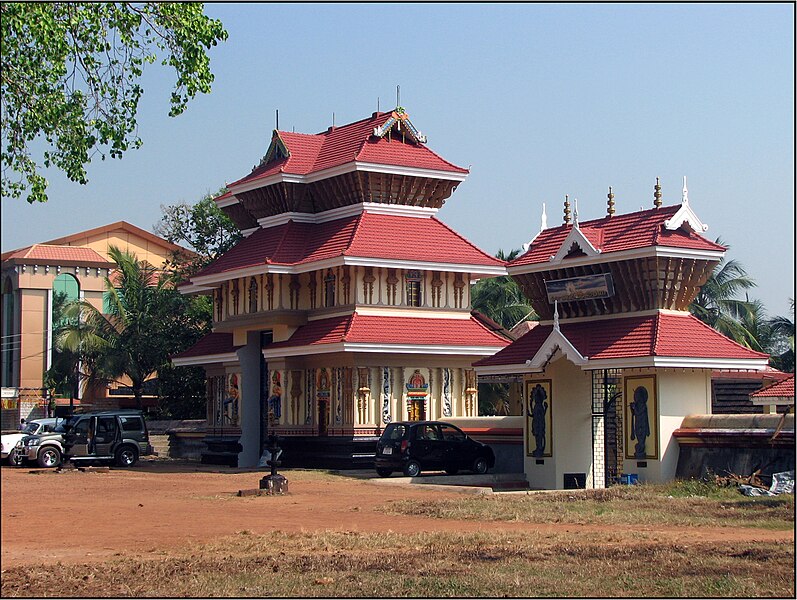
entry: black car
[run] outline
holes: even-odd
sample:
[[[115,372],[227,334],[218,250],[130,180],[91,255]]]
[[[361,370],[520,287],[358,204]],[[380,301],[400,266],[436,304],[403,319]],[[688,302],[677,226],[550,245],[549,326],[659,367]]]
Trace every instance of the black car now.
[[[418,421],[414,422],[394,422],[387,425],[378,443],[375,458],[376,473],[383,477],[388,477],[395,471],[402,471],[406,476],[417,477],[422,470],[444,470],[449,474],[456,474],[460,469],[469,470],[482,474],[495,465],[495,454],[489,446],[472,439],[457,427],[449,423],[434,421]]]
[[[64,445],[64,456],[74,462],[110,462],[122,467],[130,467],[136,463],[140,455],[153,454],[153,449],[149,441],[148,432],[143,415],[140,411],[120,409],[83,413],[72,416],[65,424]]]

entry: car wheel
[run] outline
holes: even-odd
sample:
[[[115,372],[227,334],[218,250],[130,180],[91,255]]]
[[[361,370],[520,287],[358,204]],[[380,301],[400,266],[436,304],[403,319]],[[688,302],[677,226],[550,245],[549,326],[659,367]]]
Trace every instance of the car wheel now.
[[[449,475],[455,475],[458,473],[459,469],[456,467],[449,467],[445,469],[445,472]]]
[[[487,473],[488,469],[488,463],[486,459],[482,457],[480,457],[474,460],[473,467],[473,471],[478,474],[483,474]]]
[[[388,477],[392,474],[392,470],[391,469],[383,468],[377,468],[376,470],[377,474],[381,477]]]
[[[39,466],[45,468],[53,468],[58,467],[61,463],[61,453],[56,447],[45,447],[39,451],[37,461]]]
[[[411,460],[404,466],[404,475],[410,477],[417,477],[421,471],[421,467],[419,463],[415,460]]]
[[[133,466],[138,461],[138,451],[131,446],[124,446],[117,451],[115,457],[115,462],[117,466],[125,468]]]
[[[12,450],[7,459],[10,465],[19,467],[23,465],[25,461],[25,457],[14,449]]]

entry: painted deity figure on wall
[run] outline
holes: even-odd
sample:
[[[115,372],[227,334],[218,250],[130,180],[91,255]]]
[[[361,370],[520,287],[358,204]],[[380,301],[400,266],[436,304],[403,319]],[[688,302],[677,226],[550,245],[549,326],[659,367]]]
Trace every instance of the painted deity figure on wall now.
[[[640,386],[635,389],[633,396],[633,400],[630,405],[631,415],[631,440],[636,440],[635,451],[634,458],[645,458],[647,454],[646,451],[646,439],[651,434],[648,413],[648,392],[645,387]]]
[[[240,393],[238,383],[238,378],[237,374],[230,375],[228,392],[226,397],[223,402],[223,423],[230,425],[238,425],[238,418]]]
[[[543,456],[545,452],[546,440],[546,415],[549,405],[544,401],[548,398],[545,390],[541,385],[537,384],[532,390],[529,409],[532,416],[531,432],[535,439],[536,447],[531,456],[539,457]]]
[[[281,417],[281,397],[282,393],[281,376],[279,371],[274,371],[271,380],[271,392],[268,401],[268,418],[271,425],[278,423]]]

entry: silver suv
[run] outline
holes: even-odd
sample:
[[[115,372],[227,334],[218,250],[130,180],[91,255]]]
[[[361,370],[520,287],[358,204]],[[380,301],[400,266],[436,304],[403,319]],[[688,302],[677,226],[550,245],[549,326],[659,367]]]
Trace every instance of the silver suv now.
[[[77,414],[70,418],[65,425],[64,446],[64,455],[73,462],[111,462],[121,467],[130,467],[136,463],[140,455],[153,454],[153,449],[149,442],[147,427],[141,411],[120,409]]]
[[[64,451],[63,444],[65,431],[64,427],[65,419],[57,419],[57,424],[51,425],[44,425],[37,434],[24,436],[16,445],[12,463],[20,466],[26,461],[35,462],[42,468],[54,468],[60,466]]]

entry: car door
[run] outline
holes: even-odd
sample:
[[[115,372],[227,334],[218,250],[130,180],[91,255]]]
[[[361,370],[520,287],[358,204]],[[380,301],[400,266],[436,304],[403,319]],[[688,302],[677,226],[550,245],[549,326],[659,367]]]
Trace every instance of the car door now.
[[[439,427],[442,437],[444,446],[443,457],[444,467],[468,468],[474,458],[472,450],[466,442],[466,436],[461,430],[454,426],[446,423],[441,423]]]
[[[77,420],[66,435],[67,452],[71,457],[76,458],[90,456],[93,451],[93,435],[92,422],[97,417],[86,417]]]
[[[437,468],[439,461],[435,456],[435,451],[439,451],[435,444],[436,436],[433,426],[428,424],[421,424],[414,427],[412,431],[414,436],[410,448],[410,453],[411,457],[419,461],[423,469]]]
[[[116,416],[101,416],[97,418],[94,440],[94,455],[98,457],[104,457],[113,456],[113,446],[118,434],[118,426]]]

